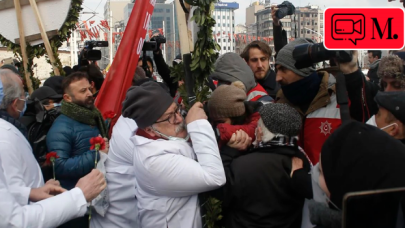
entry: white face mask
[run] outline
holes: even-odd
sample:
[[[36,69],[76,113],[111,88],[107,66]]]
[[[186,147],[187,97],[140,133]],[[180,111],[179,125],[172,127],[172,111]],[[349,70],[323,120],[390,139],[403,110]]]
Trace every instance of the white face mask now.
[[[371,117],[366,123],[367,124],[373,126],[378,127],[376,123],[375,116],[375,115]],[[386,129],[394,125],[397,125],[397,123],[393,123],[391,124],[390,124],[382,128],[379,128],[382,130]]]
[[[374,126],[377,127],[377,125],[375,119],[375,115],[371,117],[366,123],[368,125]]]
[[[188,133],[187,136],[184,138],[169,136],[166,135],[162,133],[157,130],[152,126],[152,129],[157,133],[163,137],[169,140],[170,141],[183,141],[187,142],[188,141],[190,137]]]

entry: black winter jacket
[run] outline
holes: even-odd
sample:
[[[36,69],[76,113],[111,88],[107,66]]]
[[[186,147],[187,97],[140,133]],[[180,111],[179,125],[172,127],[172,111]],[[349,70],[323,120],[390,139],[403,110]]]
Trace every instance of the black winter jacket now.
[[[312,188],[310,176],[308,175],[309,169],[309,163],[305,162],[306,158],[302,157],[304,161],[304,169],[295,171],[292,179],[290,176],[292,166],[291,157],[301,154],[298,150],[291,147],[272,147],[255,149],[241,156],[241,152],[225,146],[221,151],[221,155],[223,162],[227,180],[226,184],[223,188],[223,226],[229,228],[256,227],[301,228],[302,211],[307,191],[309,194],[308,198],[312,198]],[[301,181],[297,181],[296,175],[300,177]]]

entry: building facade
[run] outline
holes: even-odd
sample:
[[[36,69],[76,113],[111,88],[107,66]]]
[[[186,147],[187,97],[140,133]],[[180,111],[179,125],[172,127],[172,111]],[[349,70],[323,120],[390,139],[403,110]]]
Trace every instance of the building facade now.
[[[104,9],[104,18],[109,24],[110,28],[114,34],[114,32],[119,32],[123,30],[121,24],[124,20],[124,9],[126,5],[131,1],[129,0],[110,0],[105,2]],[[101,48],[102,58],[99,63],[101,69],[105,69],[109,64],[110,62],[114,57],[119,45],[120,38],[116,39],[114,43],[110,39],[108,35],[109,46],[111,44],[113,48],[112,52],[112,56],[110,56],[110,52],[109,48]],[[110,14],[111,11],[111,16]]]
[[[215,4],[215,8],[213,13],[213,17],[216,21],[216,25],[213,29],[214,34],[221,49],[218,53],[223,54],[229,52],[235,52],[235,39],[233,34],[235,34],[235,15],[234,11],[239,8],[239,4],[235,2],[227,3],[229,2],[221,2]]]
[[[252,36],[256,36],[257,40],[259,38],[257,37],[266,38],[270,38],[269,46],[271,47],[272,51],[272,56],[270,59],[270,64],[274,64],[274,59],[275,51],[274,47],[273,26],[273,20],[271,14],[271,9],[270,5],[267,5],[264,10],[260,10],[255,14],[257,23],[256,24],[256,33],[252,33]],[[292,33],[291,28],[292,24],[290,15],[286,16],[280,20],[283,26],[283,28],[286,32],[287,34],[287,38],[291,38]]]
[[[314,6],[297,7],[295,15],[296,18],[294,26],[297,32],[297,37],[308,38],[312,39],[316,42],[323,42],[323,11],[318,6]]]
[[[257,23],[256,22],[256,18],[255,13],[256,13],[260,10],[263,10],[265,7],[263,3],[258,1],[251,3],[249,7],[246,8],[246,26]]]

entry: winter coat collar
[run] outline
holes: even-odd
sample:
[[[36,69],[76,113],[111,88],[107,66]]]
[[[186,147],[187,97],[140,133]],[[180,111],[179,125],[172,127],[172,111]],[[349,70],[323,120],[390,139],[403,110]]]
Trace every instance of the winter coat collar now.
[[[293,107],[298,111],[299,111],[302,116],[305,116],[325,106],[330,103],[330,98],[331,94],[336,92],[336,79],[327,72],[325,71],[319,71],[318,74],[321,75],[323,74],[322,81],[318,93],[313,100],[305,113],[297,106],[292,104],[287,100],[282,91],[282,89],[278,92],[276,102],[281,103],[286,103]]]

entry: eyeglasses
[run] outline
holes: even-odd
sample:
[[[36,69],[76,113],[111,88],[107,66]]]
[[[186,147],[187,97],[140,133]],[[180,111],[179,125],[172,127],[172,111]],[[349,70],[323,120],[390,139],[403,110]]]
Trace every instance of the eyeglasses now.
[[[177,106],[176,110],[172,113],[170,113],[168,118],[160,121],[156,121],[155,123],[161,123],[167,121],[171,124],[175,124],[176,122],[176,115],[178,115],[179,114],[181,109],[179,104],[178,106],[177,104]]]

